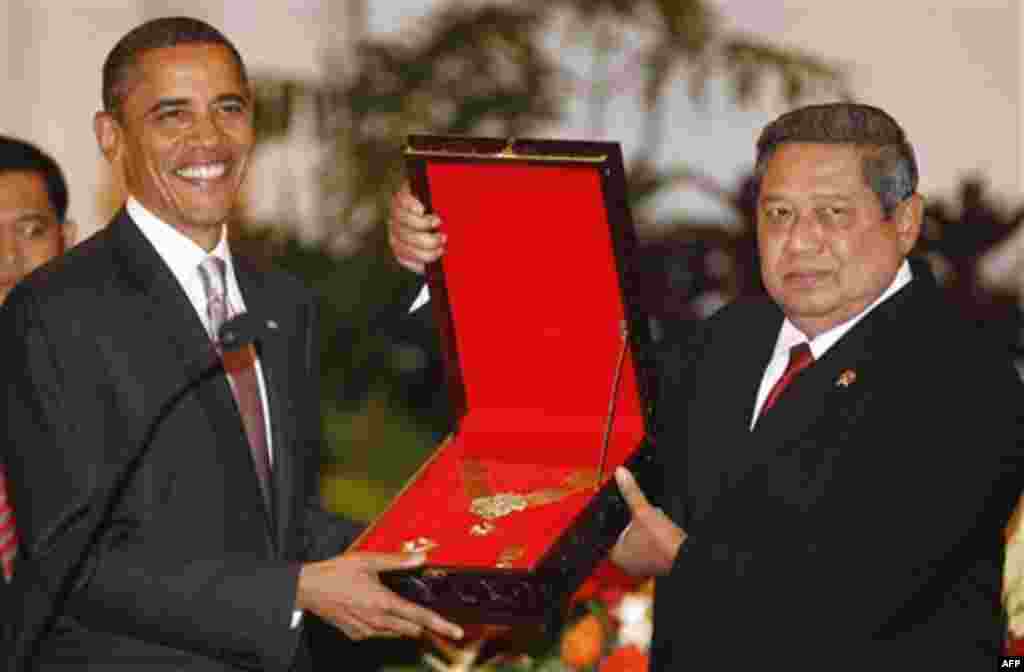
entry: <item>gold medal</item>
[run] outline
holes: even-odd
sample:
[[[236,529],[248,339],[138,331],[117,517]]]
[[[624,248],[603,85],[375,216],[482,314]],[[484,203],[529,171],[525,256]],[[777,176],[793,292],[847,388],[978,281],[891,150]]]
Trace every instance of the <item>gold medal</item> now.
[[[470,512],[487,520],[503,517],[517,511],[525,510],[528,506],[527,498],[521,494],[508,492],[473,499],[470,505]]]
[[[486,485],[486,468],[477,460],[469,459],[464,461],[462,468],[464,491],[470,498],[470,512],[488,521],[533,507],[557,502],[572,494],[588,489],[595,488],[598,484],[597,474],[592,470],[582,470],[573,472],[567,476],[559,486],[540,489],[526,493],[506,492],[489,495]]]

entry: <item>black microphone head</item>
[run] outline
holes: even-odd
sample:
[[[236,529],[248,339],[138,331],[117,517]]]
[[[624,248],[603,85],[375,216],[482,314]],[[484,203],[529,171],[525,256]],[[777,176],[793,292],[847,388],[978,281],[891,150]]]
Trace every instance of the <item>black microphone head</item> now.
[[[270,320],[265,320],[249,312],[243,312],[226,321],[222,326],[218,334],[220,347],[226,350],[236,349],[256,342],[264,338],[271,329],[276,327],[276,323]]]

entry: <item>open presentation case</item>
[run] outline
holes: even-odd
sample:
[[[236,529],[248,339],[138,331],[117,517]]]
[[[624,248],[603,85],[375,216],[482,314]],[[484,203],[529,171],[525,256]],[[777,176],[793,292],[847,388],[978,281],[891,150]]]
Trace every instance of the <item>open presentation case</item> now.
[[[455,429],[353,546],[356,551],[426,551],[429,562],[422,568],[385,574],[382,578],[395,591],[460,623],[506,625],[556,623],[568,597],[606,555],[630,517],[611,475],[618,464],[644,471],[651,461],[647,435],[653,375],[642,354],[649,349],[649,326],[632,289],[630,263],[637,242],[628,206],[621,150],[617,143],[431,136],[411,136],[405,152],[412,190],[431,212],[437,212],[448,240],[445,256],[427,272],[432,306],[444,349],[448,386],[457,416]]]

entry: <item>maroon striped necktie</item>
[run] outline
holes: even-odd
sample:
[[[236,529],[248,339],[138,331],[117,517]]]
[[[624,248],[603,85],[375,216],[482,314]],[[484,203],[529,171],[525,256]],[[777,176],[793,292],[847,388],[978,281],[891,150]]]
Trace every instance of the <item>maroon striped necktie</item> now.
[[[264,411],[257,378],[255,349],[250,345],[244,348],[221,353],[246,434],[256,470],[267,506],[271,510],[270,482],[271,467],[267,443]],[[199,269],[207,299],[207,308],[210,325],[211,337],[216,343],[221,326],[236,314],[226,296],[226,262],[218,257],[210,255],[200,264]]]
[[[764,415],[774,404],[784,390],[797,375],[814,361],[814,357],[807,342],[802,342],[790,348],[788,365],[783,374],[772,387],[760,411],[760,416]]]

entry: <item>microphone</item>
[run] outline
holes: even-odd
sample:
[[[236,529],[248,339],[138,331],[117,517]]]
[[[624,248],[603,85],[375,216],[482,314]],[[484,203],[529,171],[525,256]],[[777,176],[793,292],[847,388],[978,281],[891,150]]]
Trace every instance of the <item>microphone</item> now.
[[[234,350],[264,340],[271,331],[277,327],[277,323],[271,320],[265,320],[248,311],[237,315],[224,323],[221,328],[218,335],[219,343],[223,350]]]
[[[10,670],[28,670],[36,649],[60,613],[60,607],[73,591],[91,551],[102,537],[106,526],[121,497],[150,450],[153,437],[161,422],[194,387],[222,370],[223,363],[219,351],[235,350],[261,341],[278,326],[274,321],[262,319],[247,311],[227,320],[219,330],[217,342],[184,361],[184,377],[171,381],[174,385],[156,397],[163,400],[152,413],[143,416],[137,441],[122,457],[122,461],[107,472],[108,478],[94,490],[86,505],[68,519],[60,530],[54,533],[60,551],[31,563],[21,563],[9,588],[19,589],[23,596],[20,632],[5,628],[0,644],[10,651]]]

